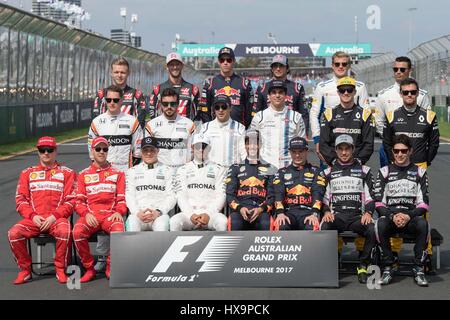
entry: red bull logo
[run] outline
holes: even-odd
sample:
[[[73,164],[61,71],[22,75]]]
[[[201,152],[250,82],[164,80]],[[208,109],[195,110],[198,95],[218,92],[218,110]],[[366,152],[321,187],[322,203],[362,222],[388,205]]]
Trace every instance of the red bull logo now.
[[[220,89],[216,90],[215,96],[224,95],[231,97],[229,96],[236,96],[240,97],[241,96],[240,91],[239,89],[235,89],[229,86],[226,86]]]
[[[311,193],[311,187],[306,187],[302,185],[296,185],[295,187],[288,190],[287,189],[287,194],[290,195],[310,195]]]
[[[247,179],[240,182],[241,189],[243,187],[258,187],[265,188],[265,183],[259,179],[255,177],[251,177]]]

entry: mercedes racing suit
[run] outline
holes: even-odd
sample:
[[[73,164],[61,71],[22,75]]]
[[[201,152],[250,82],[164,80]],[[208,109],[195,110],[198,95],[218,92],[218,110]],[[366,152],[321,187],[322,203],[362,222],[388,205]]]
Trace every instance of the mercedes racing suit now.
[[[307,216],[314,215],[319,216],[321,205],[321,199],[323,195],[323,188],[324,184],[323,180],[319,175],[319,169],[307,162],[304,166],[297,167],[292,164],[279,170],[273,180],[273,185],[275,196],[275,215],[284,214],[289,218],[290,222],[280,226],[280,230],[313,230],[313,226],[309,224],[305,224],[304,221]]]
[[[200,100],[199,117],[203,123],[213,120],[213,106],[214,98],[219,95],[226,95],[230,97],[232,106],[231,113],[231,118],[236,121],[242,124],[247,128],[250,125],[252,117],[253,99],[252,88],[250,82],[246,79],[235,74],[233,74],[228,80],[220,74],[205,80]]]
[[[144,95],[143,95],[142,91],[133,88],[127,85],[124,89],[124,94],[122,103],[121,112],[137,117],[142,128],[145,126],[145,119],[147,111],[147,108]],[[94,101],[94,105],[93,112],[95,117],[107,111],[107,105],[106,103],[107,89],[105,88],[98,91],[97,95]]]
[[[77,250],[84,268],[88,270],[93,268],[94,260],[91,254],[88,239],[95,233],[102,230],[108,234],[115,232],[124,232],[124,225],[123,221],[113,222],[110,218],[115,212],[125,216],[127,212],[127,207],[125,201],[125,177],[124,173],[113,168],[110,164],[103,168],[98,167],[93,163],[90,167],[82,171],[79,175],[77,181],[77,203],[75,209],[80,217],[75,224],[73,231],[73,237],[75,244]],[[87,223],[86,216],[88,213],[93,215],[96,219],[98,223],[98,227],[92,227]],[[108,254],[107,264],[110,265],[110,257]]]
[[[411,162],[415,163],[425,168],[430,165],[437,153],[439,146],[439,138],[440,136],[435,112],[416,107],[414,111],[408,111],[404,106],[387,114],[385,126],[383,134],[383,144],[390,162],[393,162],[393,156],[392,152],[394,136],[402,134],[407,135],[411,139],[413,151],[411,158]]]
[[[320,174],[325,181],[326,188],[323,200],[323,213],[330,212],[334,215],[334,222],[322,222],[321,226],[321,230],[337,230],[341,232],[348,230],[355,232],[365,237],[365,241],[364,248],[360,257],[361,264],[368,265],[371,261],[371,252],[376,243],[374,224],[363,225],[361,222],[362,215],[365,213],[372,215],[375,209],[375,203],[373,193],[373,184],[372,175],[369,167],[362,165],[356,158],[351,165],[343,165],[336,161],[332,165]]]
[[[173,190],[173,170],[167,166],[159,163],[150,164],[142,163],[129,169],[126,174],[126,203],[130,213],[127,223],[127,231],[133,231],[137,232],[146,230],[161,231],[169,231],[169,212],[176,206],[176,199]],[[153,222],[145,223],[138,218],[138,213],[145,209],[150,209],[160,211],[160,216],[156,218]]]
[[[150,119],[153,119],[158,116],[161,112],[159,105],[159,101],[161,100],[161,95],[164,90],[168,88],[174,89],[179,95],[179,105],[177,109],[177,113],[181,116],[189,118],[193,121],[197,120],[197,108],[198,108],[200,92],[198,87],[182,79],[181,85],[176,85],[172,83],[168,79],[166,82],[159,84],[154,87],[150,97],[149,107]]]
[[[331,80],[320,82],[315,89],[312,106],[310,112],[310,126],[315,144],[319,143],[320,137],[320,121],[322,114],[326,108],[334,108],[340,104],[340,99],[337,90],[337,83],[338,79],[334,76]],[[364,108],[368,108],[368,96],[366,87],[364,83],[356,81],[356,88],[355,103]]]
[[[68,262],[71,245],[71,227],[68,219],[72,214],[75,203],[74,184],[75,186],[75,171],[56,163],[50,167],[39,165],[24,170],[20,175],[16,193],[16,209],[23,219],[11,228],[8,232],[8,239],[17,264],[22,271],[31,270],[32,259],[27,250],[27,239],[38,236],[41,232],[39,227],[35,225],[32,219],[37,215],[46,218],[52,215],[57,219],[47,232],[56,239],[56,254],[54,259],[56,268],[62,269],[66,267]]]
[[[115,169],[122,171],[126,171],[133,163],[133,157],[137,158],[141,158],[140,151],[140,146],[143,134],[143,132],[136,118],[124,113],[112,116],[107,112],[100,115],[93,120],[88,135],[88,146],[90,158],[93,159],[91,147],[92,140],[98,136],[104,136],[109,142],[110,146],[107,159]]]
[[[229,224],[230,230],[246,230],[250,229],[263,230],[270,230],[270,218],[269,213],[272,209],[273,199],[272,180],[276,170],[273,166],[259,162],[253,164],[246,158],[245,163],[238,165],[233,165],[230,169],[227,179],[225,180],[226,186],[226,199],[228,204],[231,209]],[[244,220],[239,210],[244,207],[248,209],[261,208],[263,211],[259,217],[252,223]]]
[[[191,151],[190,140],[193,133],[194,133],[195,127],[194,123],[189,119],[185,117],[177,115],[176,120],[170,120],[165,117],[165,115],[161,115],[148,123],[146,127],[147,131],[145,132],[151,136],[157,138],[157,142],[159,150],[158,161],[166,165],[173,167],[178,167],[185,164],[191,160]]]
[[[350,109],[345,109],[340,105],[335,108],[327,108],[324,113],[321,123],[320,142],[320,152],[329,165],[336,159],[335,142],[336,138],[342,134],[349,134],[353,139],[355,148],[354,153],[354,157],[360,159],[364,165],[370,158],[374,149],[374,138],[375,134],[374,121],[369,108],[364,109],[356,105]]]
[[[245,127],[240,123],[232,119],[223,123],[216,119],[203,125],[200,133],[209,138],[211,149],[209,155],[209,160],[217,164],[225,167],[229,167],[234,164],[240,164],[246,159],[245,140]]]
[[[296,82],[286,79],[285,84],[287,89],[286,100],[286,105],[291,109],[300,113],[305,124],[306,134],[308,134],[309,130],[309,111],[305,104],[305,98],[304,100],[305,92],[304,87],[300,83]],[[253,116],[258,112],[266,109],[270,103],[268,96],[268,90],[273,80],[270,81],[257,88],[254,99]]]
[[[210,218],[208,225],[208,230],[222,231],[226,231],[227,227],[227,219],[224,214],[220,213],[225,204],[225,178],[227,169],[209,161],[202,163],[198,163],[195,159],[178,169],[175,178],[174,187],[178,204],[181,212],[173,216],[170,220],[170,230],[175,231],[192,230],[195,226],[190,219],[193,214],[208,214]]]
[[[304,138],[306,134],[305,127],[302,117],[297,111],[290,110],[286,105],[282,111],[276,111],[272,106],[256,114],[252,121],[251,128],[259,131],[261,135],[261,149],[260,153],[262,160],[269,163],[278,169],[282,168],[289,165],[291,161],[291,157],[288,149],[290,140],[297,136]]]
[[[389,266],[394,263],[394,258],[389,244],[389,240],[392,235],[396,233],[411,233],[416,235],[416,241],[414,249],[414,263],[419,266],[423,266],[425,261],[427,244],[427,240],[429,235],[429,225],[425,218],[425,215],[429,208],[428,189],[428,182],[426,170],[412,163],[405,167],[401,167],[391,164],[380,169],[378,173],[375,188],[376,208],[380,216],[377,223],[378,239],[382,252],[382,256],[384,264]],[[399,228],[393,221],[393,216],[398,213],[403,213],[409,216],[410,220],[403,228]]]

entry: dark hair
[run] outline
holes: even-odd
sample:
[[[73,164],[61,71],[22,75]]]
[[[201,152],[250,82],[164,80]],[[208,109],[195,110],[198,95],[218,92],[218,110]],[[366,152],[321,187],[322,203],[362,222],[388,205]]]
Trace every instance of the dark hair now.
[[[405,56],[400,56],[395,59],[395,62],[406,62],[408,65],[408,69],[411,69],[412,65],[411,59]]]
[[[403,86],[414,84],[416,85],[417,90],[419,90],[419,86],[416,80],[412,78],[407,78],[402,81],[401,80],[400,87],[400,91],[401,91]]]
[[[161,102],[164,97],[170,97],[175,96],[177,101],[179,100],[179,94],[172,88],[167,88],[163,90],[161,94]]]
[[[126,59],[122,57],[117,57],[119,58],[115,58],[111,63],[111,68],[115,65],[122,65],[127,66],[128,70],[129,68],[129,64],[127,60]]]
[[[406,135],[405,134],[402,134],[394,136],[393,141],[393,146],[397,144],[402,144],[408,147],[408,149],[411,149],[412,147],[411,139]]]
[[[119,86],[115,85],[113,85],[109,86],[106,90],[106,92],[115,92],[119,93],[121,99],[122,98],[123,98],[124,93],[123,89]]]

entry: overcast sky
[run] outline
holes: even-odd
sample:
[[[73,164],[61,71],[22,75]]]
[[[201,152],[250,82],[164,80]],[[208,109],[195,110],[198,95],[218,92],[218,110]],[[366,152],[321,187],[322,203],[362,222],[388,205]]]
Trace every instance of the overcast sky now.
[[[129,15],[128,22],[132,13],[139,14],[139,22],[134,31],[142,36],[144,49],[165,54],[169,51],[177,32],[184,40],[208,43],[270,43],[266,36],[269,32],[273,33],[279,43],[340,42],[356,42],[356,37],[354,16],[358,17],[358,38],[360,43],[365,42],[373,43],[373,52],[385,52],[392,51],[398,54],[404,54],[408,51],[410,15],[413,19],[413,47],[421,43],[450,33],[450,0],[337,0],[227,0],[223,1],[205,0],[82,0],[82,5],[93,17],[83,25],[108,37],[110,29],[123,27],[123,21],[119,14],[120,7],[127,7]],[[366,11],[370,5],[377,5],[380,9],[381,28],[377,30],[369,30],[365,24],[369,16]],[[22,0],[26,9],[30,10],[32,0]],[[10,4],[17,5],[21,0],[8,0]],[[410,13],[407,8],[418,8]]]

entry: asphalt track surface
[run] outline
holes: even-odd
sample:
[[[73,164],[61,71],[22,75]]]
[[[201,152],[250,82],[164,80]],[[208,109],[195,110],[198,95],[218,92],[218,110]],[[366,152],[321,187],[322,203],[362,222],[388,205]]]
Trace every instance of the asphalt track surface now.
[[[439,152],[429,171],[431,200],[432,226],[438,229],[445,239],[441,249],[441,268],[436,275],[427,277],[430,283],[429,288],[420,288],[414,284],[412,277],[406,276],[397,276],[392,284],[379,290],[370,290],[365,286],[358,283],[355,275],[340,275],[340,289],[272,288],[230,288],[148,289],[110,289],[107,280],[99,275],[95,281],[82,285],[81,290],[68,290],[66,286],[58,284],[54,276],[34,277],[32,282],[19,286],[11,285],[18,271],[11,253],[7,238],[7,230],[20,219],[15,209],[14,196],[19,173],[25,168],[36,164],[38,157],[36,153],[27,154],[8,160],[0,161],[0,201],[1,205],[0,226],[0,299],[88,299],[134,299],[168,300],[172,299],[217,300],[278,300],[293,299],[297,300],[312,299],[389,299],[450,299],[450,248],[449,239],[450,231],[449,206],[450,194],[449,190],[450,180],[450,144],[442,142]],[[80,140],[59,147],[59,162],[75,170],[80,171],[89,165],[85,141]],[[378,149],[373,155],[370,164],[374,170],[378,170]],[[407,255],[411,255],[412,245],[405,245],[403,251]],[[315,163],[313,154],[309,158]],[[51,247],[46,246],[44,250],[49,251]],[[352,244],[347,251],[353,250]]]

